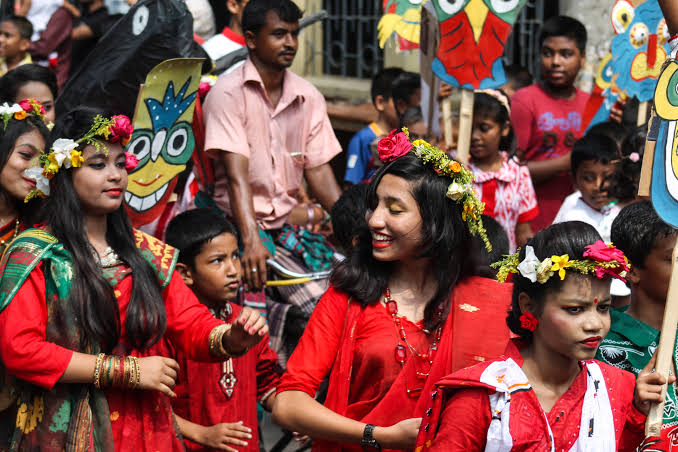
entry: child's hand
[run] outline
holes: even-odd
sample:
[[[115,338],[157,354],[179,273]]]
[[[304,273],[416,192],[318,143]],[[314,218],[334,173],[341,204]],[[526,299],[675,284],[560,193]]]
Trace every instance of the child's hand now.
[[[147,390],[156,390],[170,397],[176,397],[176,394],[171,390],[175,387],[179,365],[174,359],[158,356],[151,356],[149,357],[138,358],[140,374],[140,381],[139,388]]]
[[[654,371],[656,359],[656,352],[642,371],[637,375],[636,388],[634,395],[634,405],[639,411],[646,415],[648,414],[652,403],[658,403],[662,401],[662,387],[667,382],[666,378],[659,373]],[[668,381],[669,385],[676,381],[675,376],[670,376]]]
[[[226,349],[236,354],[255,345],[260,342],[263,337],[268,333],[268,326],[263,316],[258,312],[248,307],[244,307],[237,319],[233,322],[230,331],[225,335],[226,345]]]
[[[235,423],[223,423],[214,425],[210,427],[205,427],[202,435],[198,442],[206,446],[211,448],[233,452],[238,452],[235,448],[229,447],[229,443],[231,445],[246,447],[248,443],[242,439],[252,439],[251,429],[243,425],[242,421]]]

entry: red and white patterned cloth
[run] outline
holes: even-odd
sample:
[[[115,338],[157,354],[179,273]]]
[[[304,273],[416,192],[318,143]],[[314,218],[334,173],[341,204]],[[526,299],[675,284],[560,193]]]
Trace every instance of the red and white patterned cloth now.
[[[516,248],[515,230],[518,223],[527,222],[537,217],[539,212],[535,192],[527,166],[520,165],[515,158],[509,159],[507,153],[501,152],[503,162],[501,168],[495,172],[484,172],[469,162],[468,166],[475,178],[474,189],[478,198],[485,204],[484,214],[496,219],[504,228],[509,238],[512,253]]]

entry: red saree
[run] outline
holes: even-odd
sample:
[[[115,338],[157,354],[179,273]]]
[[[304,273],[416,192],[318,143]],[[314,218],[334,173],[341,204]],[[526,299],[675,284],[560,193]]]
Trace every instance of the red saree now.
[[[328,395],[325,406],[340,414],[356,420],[381,426],[390,426],[404,419],[421,416],[430,400],[434,384],[445,375],[455,370],[501,355],[510,335],[504,319],[511,299],[511,285],[498,283],[486,278],[471,277],[459,283],[451,295],[452,307],[445,323],[437,354],[426,381],[417,381],[414,367],[416,360],[410,358],[401,370],[394,359],[394,349],[397,342],[393,325],[382,304],[375,304],[362,308],[359,303],[349,302],[346,294],[330,288],[319,302],[278,386],[278,393],[288,390],[300,390],[314,396],[323,378],[329,373],[330,377]],[[336,452],[362,449],[358,446],[319,441],[315,441],[314,450]],[[423,342],[427,340],[422,333],[416,338],[417,327],[409,322],[404,322],[409,341],[419,350],[424,350]],[[366,344],[370,343],[364,333],[377,323],[383,333],[374,339],[378,343],[366,352]],[[408,397],[407,389],[422,388],[420,395],[415,398]],[[390,344],[386,338],[390,333],[392,338]]]

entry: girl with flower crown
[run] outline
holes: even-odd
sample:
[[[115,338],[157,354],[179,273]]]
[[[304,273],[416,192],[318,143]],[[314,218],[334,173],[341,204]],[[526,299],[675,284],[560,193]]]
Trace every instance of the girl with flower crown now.
[[[624,254],[611,245],[606,245],[592,226],[582,222],[566,222],[551,226],[537,233],[524,249],[499,263],[498,279],[504,280],[509,273],[515,273],[512,304],[506,321],[512,332],[519,337],[510,341],[503,356],[448,375],[437,383],[434,400],[422,423],[416,451],[552,451],[556,450],[602,452],[635,450],[644,438],[644,421],[651,402],[658,402],[665,378],[653,372],[654,358],[635,380],[634,375],[593,359],[600,343],[610,329],[610,277],[623,278],[629,268]]]
[[[39,166],[27,172],[38,181],[36,188],[28,197],[44,196],[44,228],[25,230],[8,248],[1,264],[4,271],[0,280],[0,358],[8,377],[2,386],[0,413],[0,450],[83,451],[161,451],[184,450],[176,431],[170,405],[178,369],[172,350],[179,349],[195,360],[214,361],[242,354],[267,332],[263,318],[246,308],[231,326],[215,319],[184,284],[174,269],[178,252],[163,243],[132,228],[122,203],[128,171],[136,160],[125,153],[122,147],[133,133],[128,117],[104,118],[93,110],[81,107],[59,119],[52,133],[50,152],[41,154]]]
[[[315,438],[314,451],[411,450],[434,382],[449,372],[498,355],[509,334],[502,317],[510,290],[491,280],[469,276],[473,269],[473,231],[486,239],[479,217],[482,207],[472,193],[470,172],[422,139],[411,143],[406,133],[395,131],[378,143],[379,155],[384,164],[374,175],[367,189],[367,218],[369,229],[360,234],[358,247],[333,272],[330,288],[317,305],[281,380],[273,410],[274,421],[286,428]],[[326,375],[329,379],[328,394],[324,406],[313,399]]]
[[[4,251],[6,247],[23,229],[30,211],[23,201],[27,195],[35,186],[35,181],[26,177],[23,173],[44,148],[46,138],[49,133],[43,122],[42,106],[33,100],[24,99],[18,104],[10,105],[6,103],[0,106],[0,256]]]

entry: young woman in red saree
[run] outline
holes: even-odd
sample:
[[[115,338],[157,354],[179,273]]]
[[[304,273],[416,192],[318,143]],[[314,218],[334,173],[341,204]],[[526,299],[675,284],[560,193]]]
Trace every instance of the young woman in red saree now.
[[[380,157],[385,164],[375,175],[368,186],[368,230],[361,235],[357,249],[333,272],[332,285],[317,306],[279,384],[273,411],[274,421],[285,428],[314,437],[314,450],[331,451],[361,450],[361,446],[393,450],[412,449],[433,384],[447,372],[496,356],[502,351],[497,345],[508,340],[508,331],[503,321],[510,294],[509,290],[493,281],[470,276],[474,260],[471,231],[485,235],[478,218],[481,208],[470,187],[470,173],[439,150],[420,140],[410,143],[404,132],[393,133],[379,144]],[[324,406],[314,400],[315,394],[327,374],[329,378],[328,396]]]
[[[623,252],[603,242],[593,227],[583,222],[566,222],[550,226],[536,234],[523,251],[504,258],[497,277],[504,279],[508,273],[515,273],[513,301],[506,323],[519,338],[510,340],[503,356],[457,371],[438,382],[430,398],[431,406],[426,413],[415,451],[462,451],[533,452],[552,451],[597,452],[635,451],[644,438],[644,422],[650,403],[660,400],[662,376],[652,371],[653,361],[637,376],[593,359],[599,344],[610,329],[610,276],[623,277],[628,268]]]
[[[1,264],[0,295],[0,358],[5,369],[0,410],[0,450],[82,451],[161,451],[183,450],[183,444],[176,433],[170,403],[179,366],[168,352],[170,344],[196,360],[221,360],[258,342],[267,330],[262,317],[251,311],[244,311],[230,326],[212,317],[173,270],[178,255],[174,249],[153,238],[132,229],[121,201],[127,182],[127,169],[133,169],[135,159],[124,152],[122,146],[132,131],[128,117],[103,118],[92,109],[77,109],[57,120],[49,153],[42,154],[39,166],[26,172],[37,180],[34,195],[48,196],[44,204],[44,229],[27,229],[9,247]]]

